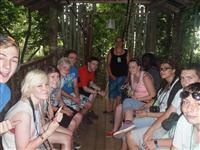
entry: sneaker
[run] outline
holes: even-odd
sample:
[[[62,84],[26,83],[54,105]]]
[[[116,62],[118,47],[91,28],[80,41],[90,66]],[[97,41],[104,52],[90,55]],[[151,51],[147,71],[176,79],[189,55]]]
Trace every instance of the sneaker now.
[[[135,125],[131,122],[127,123],[126,121],[125,124],[124,122],[120,129],[113,134],[113,137],[117,138],[121,138],[124,137],[126,133],[130,131],[134,128],[135,128]]]
[[[113,137],[113,135],[114,131],[107,131],[106,133],[106,137]]]
[[[81,145],[79,143],[75,142],[73,144],[74,150],[77,150],[81,148]]]
[[[93,111],[90,111],[88,114],[88,116],[92,119],[98,120],[96,119],[98,119],[98,115]]]

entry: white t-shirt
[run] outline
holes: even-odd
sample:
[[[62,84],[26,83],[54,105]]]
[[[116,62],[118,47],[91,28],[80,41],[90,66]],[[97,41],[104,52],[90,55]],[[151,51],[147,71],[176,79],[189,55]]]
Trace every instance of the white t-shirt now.
[[[194,134],[194,129],[193,125],[189,123],[183,115],[182,115],[178,121],[175,133],[173,142],[173,146],[174,146],[179,150],[200,150],[200,143],[195,143]]]
[[[180,94],[183,90],[184,89],[180,89],[176,94],[173,100],[171,105],[176,108],[176,113],[180,115],[181,113],[181,100],[182,102],[180,95]]]
[[[40,112],[37,110],[35,110],[36,120],[35,124],[34,122],[32,109],[28,101],[29,100],[25,101],[19,100],[8,112],[6,115],[5,120],[12,118],[15,114],[19,112],[23,113],[28,113],[31,117],[31,128],[30,126],[31,137],[29,138],[33,139],[38,136],[38,135],[37,131],[39,132],[40,132]],[[3,149],[8,150],[16,150],[15,139],[15,134],[9,131],[2,135],[2,141]],[[37,125],[37,130],[35,128]]]

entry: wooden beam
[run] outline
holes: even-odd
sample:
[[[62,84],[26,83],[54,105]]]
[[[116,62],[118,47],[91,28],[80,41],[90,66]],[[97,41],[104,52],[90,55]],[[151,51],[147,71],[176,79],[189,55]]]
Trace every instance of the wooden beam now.
[[[69,0],[69,2],[78,3],[126,3],[129,1],[127,0]],[[134,3],[147,4],[149,4],[151,0],[134,0]],[[61,3],[65,3],[66,2],[67,4],[67,0],[61,0]]]
[[[149,9],[153,9],[160,6],[160,5],[164,4],[167,0],[155,0],[152,2],[151,3],[148,7]]]
[[[181,10],[177,7],[171,4],[167,3],[163,6],[166,8],[170,10],[175,13],[179,13],[180,11]]]

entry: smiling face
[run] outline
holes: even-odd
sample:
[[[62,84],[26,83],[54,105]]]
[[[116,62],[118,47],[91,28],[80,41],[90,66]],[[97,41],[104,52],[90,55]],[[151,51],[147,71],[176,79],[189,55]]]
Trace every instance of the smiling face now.
[[[160,66],[160,74],[162,79],[172,78],[170,77],[175,76],[175,69],[174,69],[167,63],[162,63]]]
[[[49,95],[49,86],[48,82],[44,83],[40,83],[32,87],[31,93],[31,97],[33,100],[37,99],[35,100],[42,101],[48,99]]]
[[[185,87],[191,84],[196,82],[200,82],[200,79],[196,73],[196,71],[192,69],[187,69],[189,70],[183,70],[181,73],[181,77],[180,75],[182,87]]]
[[[116,48],[122,48],[124,46],[124,42],[122,38],[118,37],[115,41],[115,44]]]
[[[61,76],[63,76],[63,77],[67,75],[69,73],[70,69],[70,65],[68,64],[63,62],[62,64],[58,65],[58,69],[60,72]]]
[[[189,96],[184,99],[183,100],[182,106],[182,110],[185,116],[189,123],[190,122],[192,124],[196,125],[199,124],[200,126],[200,101],[194,99],[191,94]]]
[[[6,83],[11,77],[15,72],[18,65],[19,57],[19,53],[17,49],[15,48],[17,47],[12,46],[10,47],[4,48],[0,48],[0,83]]]
[[[69,61],[74,65],[77,61],[77,54],[75,53],[70,53],[68,56]]]
[[[54,89],[58,87],[59,85],[60,78],[59,77],[59,73],[57,72],[52,72],[54,73],[50,73],[48,74],[49,84],[50,88],[53,88]]]
[[[98,61],[94,60],[90,61],[92,62],[88,62],[88,71],[91,72],[95,72],[97,70],[98,66]]]
[[[137,61],[131,61],[129,64],[129,72],[131,75],[135,75],[139,72],[141,67],[135,62]]]

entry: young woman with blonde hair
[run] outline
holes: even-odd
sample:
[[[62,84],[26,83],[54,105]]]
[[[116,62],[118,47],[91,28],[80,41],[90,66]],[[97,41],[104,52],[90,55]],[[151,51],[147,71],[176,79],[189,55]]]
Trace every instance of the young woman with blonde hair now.
[[[56,131],[62,118],[62,113],[60,113],[61,109],[58,110],[54,118],[48,123],[44,124],[43,117],[43,102],[49,98],[49,91],[48,78],[45,72],[36,69],[27,73],[22,83],[21,90],[22,95],[20,100],[10,109],[6,115],[5,119],[10,119],[14,121],[20,121],[20,123],[16,125],[16,127],[4,134],[3,133],[2,139],[3,149],[18,149],[22,150],[27,149],[41,149],[51,147],[51,143],[60,143],[62,146],[62,150],[70,150],[69,143],[66,139],[65,134]]]

